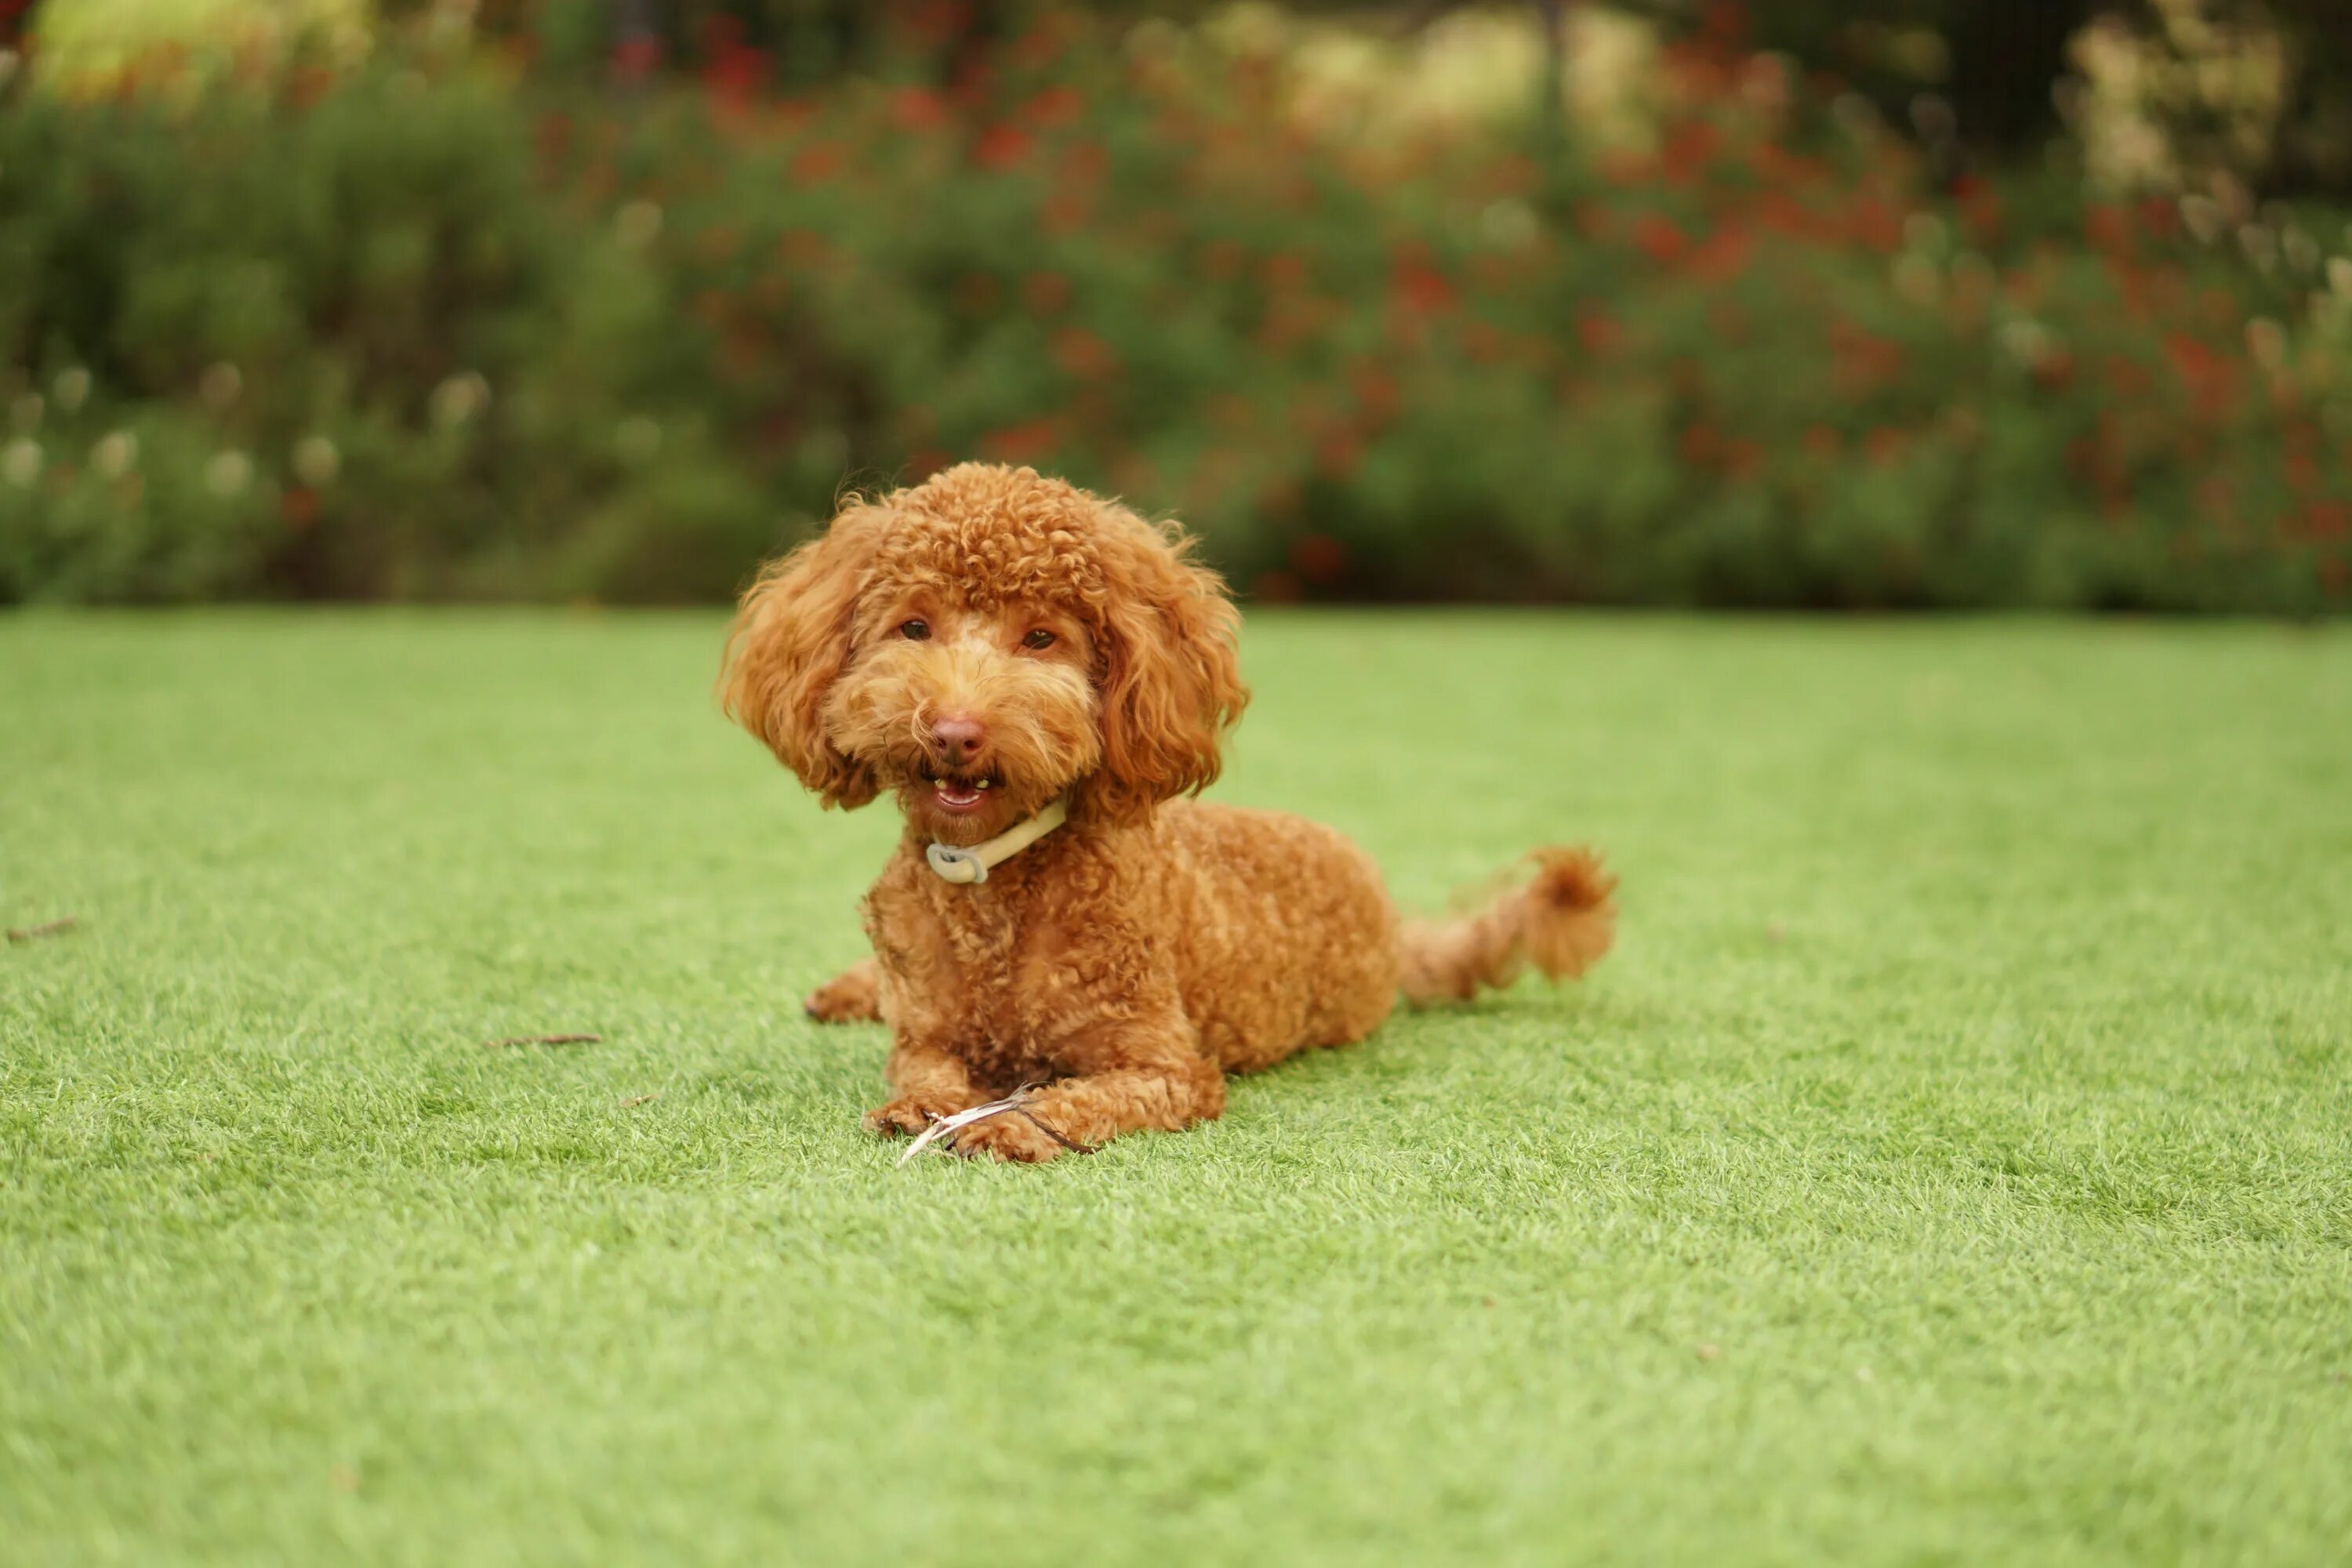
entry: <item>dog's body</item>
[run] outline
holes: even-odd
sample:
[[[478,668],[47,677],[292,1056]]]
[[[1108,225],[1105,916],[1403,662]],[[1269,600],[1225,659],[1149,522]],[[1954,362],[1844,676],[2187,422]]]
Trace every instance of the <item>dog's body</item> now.
[[[744,597],[724,683],[729,707],[830,804],[858,805],[892,787],[908,816],[908,833],[865,903],[876,958],[819,990],[808,1005],[820,1018],[882,1017],[893,1027],[888,1102],[866,1116],[874,1131],[902,1133],[1028,1084],[1045,1085],[1016,1115],[975,1121],[955,1134],[960,1150],[1034,1161],[1141,1128],[1180,1129],[1223,1110],[1225,1073],[1265,1068],[1301,1049],[1360,1040],[1388,1016],[1400,991],[1419,1005],[1507,983],[1528,960],[1551,974],[1579,973],[1609,945],[1609,879],[1583,851],[1543,851],[1536,881],[1468,921],[1402,922],[1368,857],[1335,831],[1297,817],[1176,799],[1215,777],[1220,734],[1247,700],[1233,658],[1234,612],[1213,576],[1186,562],[1181,540],[1118,508],[1032,472],[965,465],[913,489],[851,509],[824,537],[778,563]],[[979,845],[1060,798],[1071,819],[967,886],[945,881],[925,858],[928,843]]]

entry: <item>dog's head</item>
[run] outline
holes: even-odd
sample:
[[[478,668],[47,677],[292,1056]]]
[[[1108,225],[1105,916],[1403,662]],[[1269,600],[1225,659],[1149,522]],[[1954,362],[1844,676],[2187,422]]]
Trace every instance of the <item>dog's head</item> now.
[[[1191,562],[1183,534],[1029,469],[965,463],[911,489],[846,507],[824,535],[769,565],[741,599],[719,687],[726,709],[826,802],[854,808],[892,790],[915,828],[947,843],[978,843],[1066,794],[1078,820],[1134,821],[1160,801],[1207,784],[1219,773],[1221,736],[1248,700],[1234,659],[1235,613],[1216,575]]]

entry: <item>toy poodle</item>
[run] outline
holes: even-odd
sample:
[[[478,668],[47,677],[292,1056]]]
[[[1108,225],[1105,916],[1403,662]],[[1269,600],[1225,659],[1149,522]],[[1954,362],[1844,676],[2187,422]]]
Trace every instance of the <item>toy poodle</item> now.
[[[1013,1103],[949,1134],[957,1152],[1039,1162],[1139,1129],[1181,1130],[1223,1111],[1226,1074],[1265,1068],[1302,1049],[1358,1042],[1384,1020],[1399,995],[1419,1007],[1509,983],[1529,961],[1549,977],[1580,974],[1611,945],[1612,879],[1588,850],[1537,850],[1533,879],[1462,920],[1402,921],[1369,857],[1334,830],[1295,816],[1186,799],[1219,776],[1221,738],[1248,700],[1236,664],[1237,615],[1217,575],[1192,562],[1181,531],[1030,469],[968,462],[877,500],[851,502],[824,534],[767,566],[740,600],[719,686],[724,706],[827,805],[854,808],[891,792],[906,819],[905,836],[862,906],[875,955],[816,991],[807,1007],[819,1019],[888,1022],[887,1100],[864,1118],[876,1134],[913,1134],[1003,1096]]]

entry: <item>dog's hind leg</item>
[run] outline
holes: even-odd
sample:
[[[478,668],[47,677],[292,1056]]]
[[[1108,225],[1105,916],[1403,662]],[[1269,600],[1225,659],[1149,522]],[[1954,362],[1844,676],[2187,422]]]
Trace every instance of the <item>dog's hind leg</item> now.
[[[881,1019],[880,980],[877,960],[867,956],[814,991],[804,1001],[808,1016],[823,1022],[876,1021]]]

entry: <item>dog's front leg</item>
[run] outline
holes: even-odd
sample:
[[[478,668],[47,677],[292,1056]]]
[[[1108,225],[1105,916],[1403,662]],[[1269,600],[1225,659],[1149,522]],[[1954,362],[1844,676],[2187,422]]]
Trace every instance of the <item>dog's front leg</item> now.
[[[922,1132],[933,1118],[945,1117],[981,1102],[984,1097],[973,1088],[964,1063],[954,1055],[915,1036],[902,1033],[886,1062],[886,1079],[893,1097],[887,1104],[866,1112],[864,1122],[868,1131],[885,1137]]]
[[[1111,1038],[1087,1042],[1087,1049],[1055,1053],[1093,1068],[1059,1079],[1028,1098],[1018,1110],[977,1122],[956,1134],[958,1151],[1009,1161],[1041,1162],[1068,1152],[1090,1151],[1123,1132],[1150,1129],[1176,1131],[1221,1115],[1225,1101],[1223,1070],[1199,1054],[1192,1031],[1178,1016],[1159,1027],[1128,1026]]]

